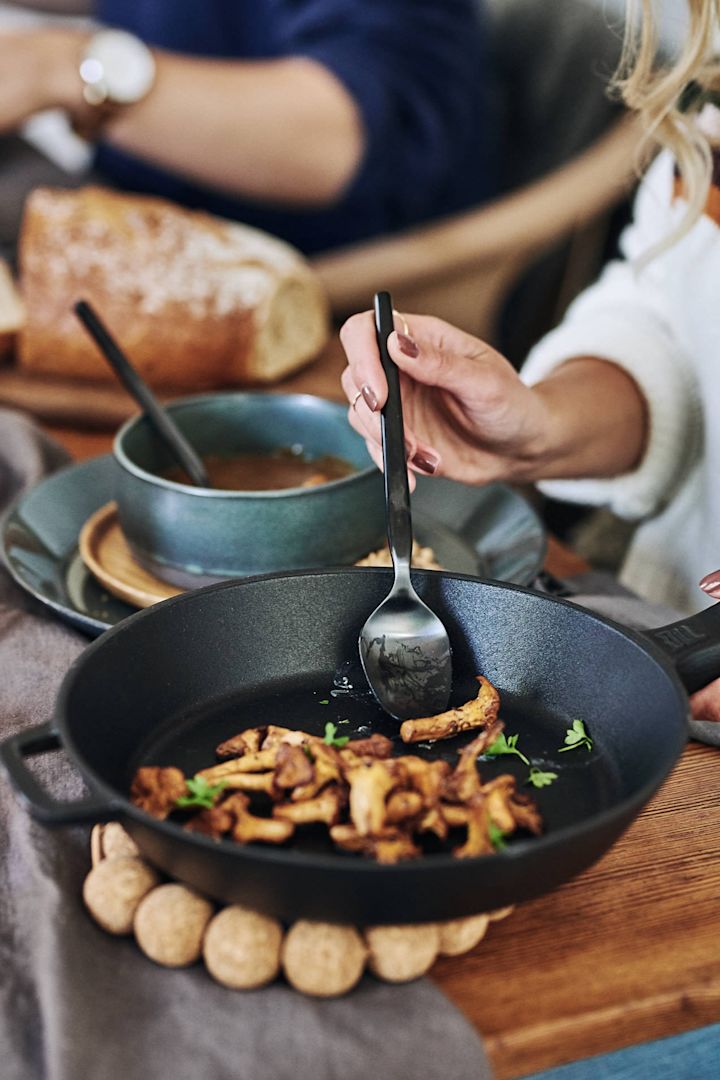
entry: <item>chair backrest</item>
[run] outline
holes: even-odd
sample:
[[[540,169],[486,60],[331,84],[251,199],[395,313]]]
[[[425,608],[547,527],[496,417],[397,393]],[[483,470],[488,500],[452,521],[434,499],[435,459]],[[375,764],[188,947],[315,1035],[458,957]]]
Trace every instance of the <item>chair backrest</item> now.
[[[436,314],[492,342],[503,301],[522,273],[536,260],[572,238],[627,198],[637,177],[637,155],[642,135],[638,120],[624,115],[603,135],[573,159],[547,175],[479,207],[430,224],[316,257],[312,264],[325,285],[334,315],[341,317],[370,306],[375,290],[388,289],[400,310]]]

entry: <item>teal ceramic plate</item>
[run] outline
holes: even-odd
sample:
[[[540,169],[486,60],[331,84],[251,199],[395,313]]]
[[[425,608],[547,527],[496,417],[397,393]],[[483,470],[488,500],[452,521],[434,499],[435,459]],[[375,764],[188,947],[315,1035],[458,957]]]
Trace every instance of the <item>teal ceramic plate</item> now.
[[[60,470],[24,494],[6,514],[0,527],[2,559],[18,585],[58,614],[60,618],[94,637],[132,614],[135,609],[110,595],[89,573],[78,554],[78,534],[88,517],[113,497],[115,464],[111,454]],[[542,567],[546,549],[546,536],[543,525],[529,504],[513,490],[497,483],[480,489],[443,479],[419,479],[413,502],[414,531],[419,543],[433,547],[439,562],[450,571],[530,585]]]

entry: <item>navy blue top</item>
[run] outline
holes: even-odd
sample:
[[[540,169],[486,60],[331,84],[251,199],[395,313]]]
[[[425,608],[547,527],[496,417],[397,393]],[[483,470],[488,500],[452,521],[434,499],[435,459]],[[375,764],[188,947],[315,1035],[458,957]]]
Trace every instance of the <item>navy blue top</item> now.
[[[199,56],[251,59],[306,55],[324,64],[349,90],[362,113],[368,145],[360,167],[341,199],[330,207],[288,209],[239,199],[179,177],[104,144],[97,151],[97,168],[117,187],[161,195],[263,228],[311,252],[388,232],[480,202],[496,190],[496,133],[492,121],[485,25],[478,0],[97,0],[98,15],[104,23],[133,31],[151,46]]]

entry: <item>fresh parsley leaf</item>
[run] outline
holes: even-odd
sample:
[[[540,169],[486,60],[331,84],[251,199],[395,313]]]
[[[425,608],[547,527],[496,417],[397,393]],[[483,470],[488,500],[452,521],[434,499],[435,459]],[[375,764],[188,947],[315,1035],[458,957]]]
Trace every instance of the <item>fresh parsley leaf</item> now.
[[[530,770],[527,782],[538,788],[548,786],[554,782],[558,777],[558,773],[547,771],[543,771],[539,768],[532,766]]]
[[[488,817],[488,833],[491,842],[496,851],[501,851],[507,847],[507,843],[505,839],[506,834],[502,829],[498,827],[492,819]]]
[[[337,728],[335,724],[331,722],[327,722],[325,726],[325,733],[323,741],[325,744],[339,748],[344,747],[349,741],[349,736],[342,736],[338,737],[336,734]]]
[[[185,809],[192,808],[212,808],[217,795],[226,787],[226,781],[222,780],[215,785],[209,785],[203,777],[187,778],[186,785],[189,794],[181,796],[177,799],[175,805],[179,808]]]
[[[529,759],[517,748],[518,735],[517,734],[506,737],[502,731],[497,739],[485,750],[485,754],[490,756],[509,755],[517,755],[526,765],[530,765]]]
[[[583,721],[579,719],[574,720],[571,728],[567,729],[564,741],[565,745],[560,748],[559,752],[578,749],[583,747],[591,752],[593,745],[593,740],[586,730]]]

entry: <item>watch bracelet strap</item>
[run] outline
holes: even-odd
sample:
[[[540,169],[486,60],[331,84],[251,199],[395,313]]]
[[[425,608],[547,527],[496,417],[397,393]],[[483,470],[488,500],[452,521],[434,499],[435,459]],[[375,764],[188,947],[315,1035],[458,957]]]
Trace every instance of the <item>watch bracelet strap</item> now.
[[[123,107],[115,103],[107,102],[97,105],[90,105],[83,102],[83,106],[73,113],[70,118],[72,128],[76,135],[89,142],[95,142],[99,138],[109,122],[123,111]]]

